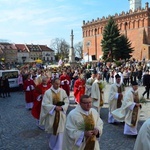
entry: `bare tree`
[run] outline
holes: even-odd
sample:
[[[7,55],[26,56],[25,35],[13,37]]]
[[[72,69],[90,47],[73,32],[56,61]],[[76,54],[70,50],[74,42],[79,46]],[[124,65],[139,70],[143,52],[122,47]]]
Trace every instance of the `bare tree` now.
[[[75,44],[74,48],[75,56],[82,58],[83,56],[83,42],[79,42]]]
[[[68,58],[69,54],[69,46],[70,48],[69,44],[65,41],[65,39],[56,38],[52,40],[50,46],[50,48],[54,50],[59,60],[61,58],[63,58],[61,59]]]

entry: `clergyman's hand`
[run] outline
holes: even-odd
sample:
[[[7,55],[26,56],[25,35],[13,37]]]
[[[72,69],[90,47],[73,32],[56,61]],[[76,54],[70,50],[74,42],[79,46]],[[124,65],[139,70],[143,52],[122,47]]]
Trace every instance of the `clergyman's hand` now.
[[[60,106],[56,106],[55,109],[57,111],[62,111],[62,107]]]
[[[85,137],[92,137],[93,135],[93,130],[89,130],[91,131],[85,131],[84,133]]]
[[[141,108],[141,104],[137,103],[136,102],[136,106]]]
[[[93,131],[93,134],[96,135],[99,133],[99,130],[95,128]]]

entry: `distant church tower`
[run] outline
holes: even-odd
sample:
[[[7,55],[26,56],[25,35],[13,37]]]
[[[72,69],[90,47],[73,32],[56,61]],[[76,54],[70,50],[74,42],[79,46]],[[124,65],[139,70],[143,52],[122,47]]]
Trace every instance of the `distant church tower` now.
[[[73,30],[71,30],[71,36],[70,34],[71,38],[71,45],[69,53],[69,62],[72,62],[70,63],[75,62],[75,57],[73,43],[74,35],[73,34]]]
[[[141,8],[141,0],[129,0],[130,2],[130,10],[134,11],[135,10],[139,8]]]

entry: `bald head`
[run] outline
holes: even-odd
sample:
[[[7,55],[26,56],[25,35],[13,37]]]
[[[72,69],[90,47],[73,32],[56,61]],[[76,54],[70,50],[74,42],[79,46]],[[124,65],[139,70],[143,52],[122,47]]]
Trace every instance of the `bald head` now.
[[[42,78],[42,83],[43,85],[47,85],[48,79],[48,77],[44,76]]]

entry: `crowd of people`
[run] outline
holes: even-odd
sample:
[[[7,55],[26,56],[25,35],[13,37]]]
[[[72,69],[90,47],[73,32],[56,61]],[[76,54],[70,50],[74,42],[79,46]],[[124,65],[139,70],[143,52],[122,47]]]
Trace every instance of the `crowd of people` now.
[[[99,139],[102,134],[103,128],[103,122],[100,117],[101,109],[104,104],[104,99],[106,84],[110,84],[110,89],[108,99],[108,123],[113,124],[120,123],[124,123],[124,134],[129,135],[138,136],[137,126],[139,119],[140,110],[142,106],[141,99],[144,99],[145,94],[147,94],[147,99],[149,99],[150,80],[149,69],[145,61],[141,62],[132,61],[130,62],[122,62],[122,65],[118,67],[113,63],[107,64],[100,61],[98,63],[72,67],[72,66],[49,69],[22,69],[18,78],[18,83],[21,91],[25,92],[26,109],[31,110],[32,116],[36,119],[36,123],[39,128],[46,131],[49,136],[49,146],[51,150],[69,150],[73,149],[84,150],[100,150]],[[69,105],[69,101],[70,91],[73,91],[75,102],[77,104],[76,108],[71,111],[67,116],[67,112]],[[145,92],[140,96],[137,87],[141,85],[146,87]],[[131,86],[130,90],[126,91],[126,86]]]

